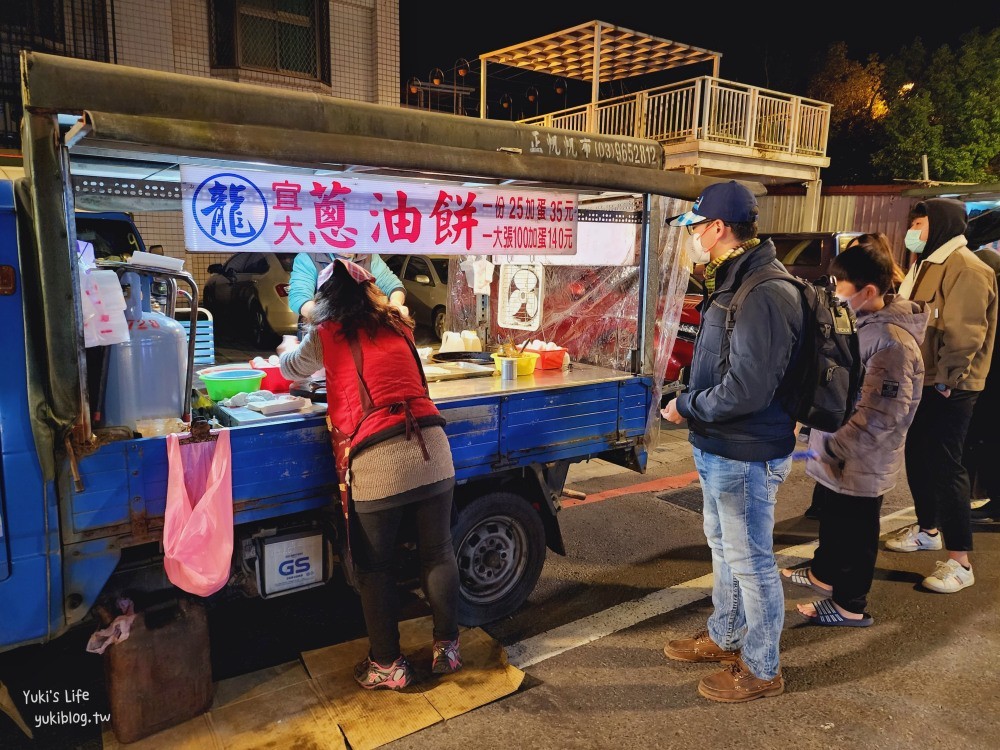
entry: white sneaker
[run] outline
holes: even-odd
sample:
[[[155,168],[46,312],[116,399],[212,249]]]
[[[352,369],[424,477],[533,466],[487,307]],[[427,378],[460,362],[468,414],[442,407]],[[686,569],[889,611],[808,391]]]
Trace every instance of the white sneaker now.
[[[955,593],[975,583],[974,575],[971,567],[967,569],[954,559],[937,562],[935,570],[932,574],[924,579],[922,583],[925,588],[941,593]]]
[[[943,545],[940,532],[932,536],[921,530],[919,525],[913,525],[903,529],[886,539],[885,544],[887,549],[899,552],[912,552],[920,550],[941,550]]]

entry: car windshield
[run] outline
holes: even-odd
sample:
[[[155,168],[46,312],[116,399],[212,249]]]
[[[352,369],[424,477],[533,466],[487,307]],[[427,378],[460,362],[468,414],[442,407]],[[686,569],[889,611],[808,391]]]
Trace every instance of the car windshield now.
[[[432,259],[432,263],[437,273],[438,277],[442,283],[448,283],[448,270],[449,262],[447,258],[443,258],[441,259]]]
[[[146,249],[141,244],[130,223],[121,219],[107,218],[96,218],[76,216],[76,231],[78,240],[94,244],[95,259],[104,259],[118,257],[129,257],[133,252]]]
[[[406,255],[391,255],[383,257],[384,262],[393,273],[397,276],[401,275],[402,268],[406,258]]]
[[[820,265],[822,257],[822,240],[813,238],[772,238],[775,246],[778,259],[785,265],[803,265],[816,266]]]

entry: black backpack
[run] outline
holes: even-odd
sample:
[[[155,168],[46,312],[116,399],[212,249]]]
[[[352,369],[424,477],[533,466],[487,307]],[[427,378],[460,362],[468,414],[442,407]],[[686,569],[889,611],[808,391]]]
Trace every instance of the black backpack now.
[[[799,289],[803,299],[805,314],[802,343],[796,360],[783,380],[779,393],[786,408],[798,423],[826,432],[834,432],[848,420],[854,410],[861,386],[863,372],[855,315],[847,304],[839,301],[835,295],[836,280],[829,276],[816,284],[802,279],[774,266],[766,266],[747,275],[734,296],[727,313],[726,331],[731,336],[739,307],[753,288],[768,280],[783,279],[792,283]]]

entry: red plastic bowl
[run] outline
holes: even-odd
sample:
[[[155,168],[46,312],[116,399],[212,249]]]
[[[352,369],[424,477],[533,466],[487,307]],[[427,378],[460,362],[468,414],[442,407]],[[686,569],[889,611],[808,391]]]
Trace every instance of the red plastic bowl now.
[[[263,371],[265,374],[260,386],[260,390],[267,390],[276,393],[288,392],[291,381],[287,379],[281,374],[279,366],[270,365],[266,366],[255,366],[251,361],[250,366],[253,369]]]

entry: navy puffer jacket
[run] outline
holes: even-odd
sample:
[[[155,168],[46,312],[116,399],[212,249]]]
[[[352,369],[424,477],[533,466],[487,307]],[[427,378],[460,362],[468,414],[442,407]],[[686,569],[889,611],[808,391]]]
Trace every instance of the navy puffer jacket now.
[[[768,265],[784,268],[777,259],[774,244],[768,239],[750,251],[723,265],[717,278],[715,292],[707,296],[701,307],[701,326],[696,340],[688,390],[677,397],[677,411],[689,421],[689,441],[705,452],[740,461],[766,461],[790,455],[795,446],[795,421],[782,404],[782,397],[789,386],[786,376],[798,352],[805,313],[803,297],[793,284],[779,279],[764,281],[751,291],[737,313],[734,328],[728,342],[725,328],[728,308],[742,280],[752,271]]]

